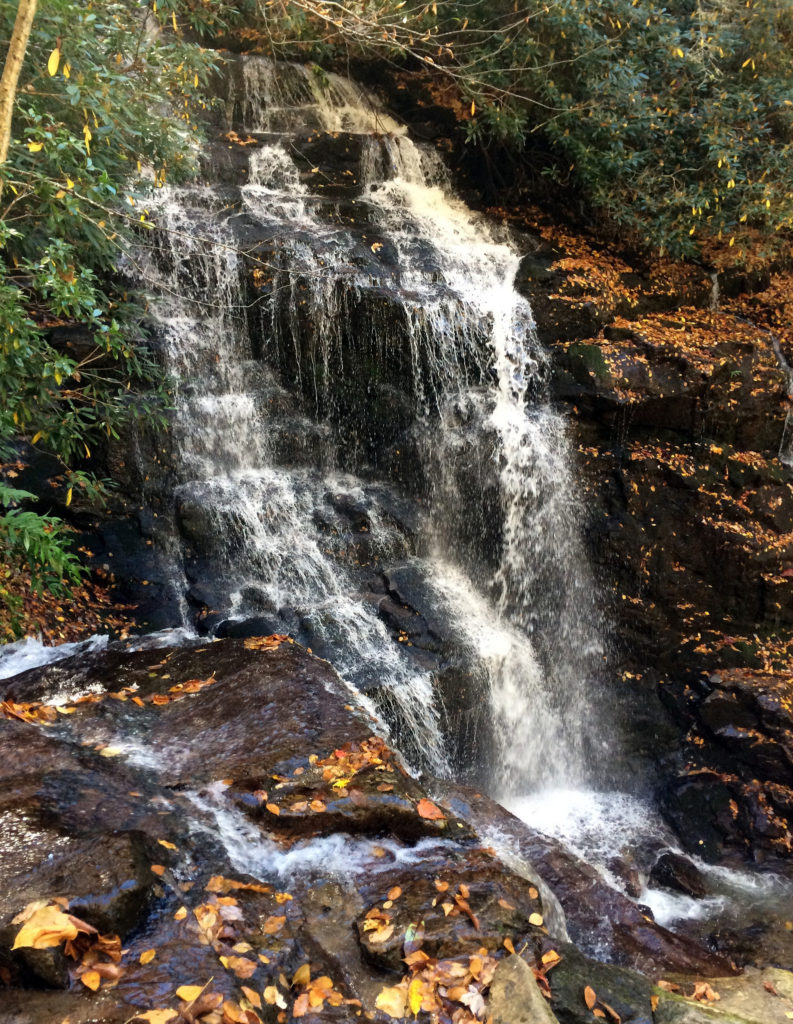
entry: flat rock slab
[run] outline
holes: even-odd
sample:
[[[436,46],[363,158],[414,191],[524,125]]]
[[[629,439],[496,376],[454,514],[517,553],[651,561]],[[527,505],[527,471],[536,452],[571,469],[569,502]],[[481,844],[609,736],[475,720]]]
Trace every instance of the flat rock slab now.
[[[677,993],[656,989],[659,999],[655,1015],[655,1024],[787,1024],[793,1017],[793,973],[775,968],[760,970],[750,968],[740,977],[716,978],[710,980],[709,985],[718,999],[696,1001],[685,996],[692,992],[692,983],[680,978],[675,979],[682,991]]]
[[[546,938],[539,890],[481,847],[472,828],[405,771],[396,753],[371,732],[373,723],[329,665],[277,637],[150,651],[88,653],[3,682],[0,691],[9,718],[0,719],[4,752],[0,806],[0,978],[3,984],[0,1024],[47,1024],[130,1021],[138,1010],[178,1009],[180,985],[208,986],[209,997],[235,1009],[246,999],[268,1019],[296,1010],[308,1022],[385,1018],[376,1004],[385,987],[408,984],[407,949],[419,948],[426,959],[426,992],[436,991],[440,975],[468,979],[457,995],[466,995],[486,960],[490,974],[473,996],[486,999],[490,975],[514,942],[536,964]],[[119,941],[121,972],[116,985],[89,992],[82,981],[90,965],[113,969],[87,932],[72,958],[63,939],[45,949],[11,948],[22,924],[15,916],[53,899],[68,902],[67,911]],[[381,950],[365,922],[373,908],[388,918]]]

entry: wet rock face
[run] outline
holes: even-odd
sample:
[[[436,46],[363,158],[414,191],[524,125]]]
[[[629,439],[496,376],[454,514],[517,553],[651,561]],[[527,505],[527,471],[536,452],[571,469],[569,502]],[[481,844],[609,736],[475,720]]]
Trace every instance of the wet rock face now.
[[[0,832],[0,972],[5,988],[3,1011],[22,1024],[89,1020],[89,1012],[104,1013],[106,1021],[129,1020],[136,1010],[178,1007],[177,986],[210,984],[211,998],[238,1007],[246,986],[266,1006],[294,1008],[300,998],[313,1008],[308,1020],[343,1019],[350,1007],[373,1011],[382,988],[410,972],[404,962],[406,935],[423,957],[419,965],[430,993],[435,962],[465,978],[469,963],[492,963],[506,953],[505,940],[536,965],[545,935],[539,891],[480,846],[472,829],[405,773],[397,755],[371,732],[372,724],[328,665],[276,637],[159,650],[88,652],[2,682],[0,693],[10,718],[0,719],[4,752]],[[59,940],[44,949],[11,948],[23,922],[12,919],[47,905],[59,913],[62,906],[109,942],[114,934],[125,945],[115,986],[88,997],[83,977],[96,958],[102,970],[116,971],[91,934],[73,949]],[[41,991],[67,988],[61,997]]]
[[[558,920],[548,915],[549,927],[554,938],[571,939],[583,953],[616,966],[643,972],[652,977],[665,970],[678,970],[683,973],[700,973],[706,976],[734,974],[737,968],[726,958],[709,952],[697,942],[669,931],[654,922],[643,907],[606,884],[598,871],[567,850],[558,840],[551,839],[516,818],[493,801],[464,787],[445,784],[442,791],[451,809],[481,831],[496,829],[504,839],[511,854],[530,866],[550,889],[564,912],[564,935]]]
[[[725,852],[737,850],[757,856],[788,856],[793,842],[791,815],[793,808],[793,761],[790,743],[791,717],[790,713],[791,683],[789,676],[731,668],[662,688],[661,697],[687,729],[689,767],[662,791],[663,805],[687,849],[715,860]]]
[[[788,352],[789,270],[743,280],[724,272],[715,282],[701,268],[628,258],[569,229],[528,219],[545,241],[523,260],[516,282],[532,303],[540,334],[553,351],[554,392],[571,409],[589,518],[590,549],[612,591],[612,613],[619,634],[623,679],[613,687],[613,702],[631,750],[658,775],[663,804],[683,843],[713,857],[739,849],[752,858],[787,854],[791,840],[789,744],[767,694],[787,692],[793,644],[793,483],[782,444],[789,404],[789,382],[774,350],[774,338]],[[658,695],[673,715],[649,717],[645,711]],[[682,702],[673,693],[692,689]]]
[[[380,999],[406,1002],[412,980],[430,1005],[443,998],[467,1020],[463,998],[486,1001],[499,962],[514,948],[527,966],[524,979],[548,973],[541,957],[560,942],[553,937],[564,924],[538,875],[514,872],[476,838],[482,815],[458,796],[449,802],[409,776],[330,666],[277,636],[156,650],[89,652],[1,682],[0,695],[9,718],[0,719],[0,737],[7,755],[0,766],[0,977],[5,985],[2,1021],[45,1023],[129,1020],[136,1011],[179,1007],[178,986],[211,984],[206,997],[216,1007],[262,1004],[263,1020],[285,1008],[314,1021],[346,1019],[358,1009],[377,1014]],[[633,904],[599,884],[591,870],[556,850],[543,854],[525,827],[488,800],[485,814],[493,824],[511,823],[568,909],[571,929],[583,939],[596,927],[609,957],[650,969],[729,970],[723,961],[645,921]],[[60,941],[44,949],[11,948],[22,924],[13,918],[48,904],[52,911],[62,907],[104,938],[86,935],[72,948]],[[82,979],[96,961],[116,985],[100,974],[95,996]],[[99,950],[117,935],[120,963]],[[502,1018],[505,993],[496,985]]]

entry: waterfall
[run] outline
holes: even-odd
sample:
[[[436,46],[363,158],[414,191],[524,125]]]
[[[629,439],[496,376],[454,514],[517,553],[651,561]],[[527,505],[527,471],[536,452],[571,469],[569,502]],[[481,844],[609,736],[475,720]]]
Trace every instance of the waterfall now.
[[[175,390],[169,437],[167,492],[157,496],[171,511],[175,578],[189,602],[201,602],[226,623],[255,617],[303,637],[350,682],[370,693],[411,763],[449,777],[477,761],[474,773],[504,798],[563,781],[573,785],[583,777],[597,729],[587,694],[603,661],[595,591],[581,540],[581,518],[564,418],[547,403],[547,359],[536,337],[530,305],[513,288],[521,251],[515,240],[456,199],[438,152],[415,141],[375,100],[351,81],[308,68],[247,56],[231,67],[226,107],[230,139],[208,159],[204,183],[158,189],[149,205],[157,229],[135,256],[135,271],[150,293],[149,315]],[[446,653],[416,651],[406,631],[388,628],[381,611],[412,615],[398,588],[418,579],[426,599],[441,612],[468,665],[453,687],[439,679]],[[338,161],[332,174],[323,166],[322,147],[331,147]],[[399,510],[406,497],[421,513],[411,524]],[[391,591],[376,590],[376,567],[384,567]]]

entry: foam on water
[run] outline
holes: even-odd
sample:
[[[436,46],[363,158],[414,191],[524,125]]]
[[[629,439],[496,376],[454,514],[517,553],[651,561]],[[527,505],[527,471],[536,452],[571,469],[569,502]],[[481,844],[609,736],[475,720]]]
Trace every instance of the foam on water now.
[[[409,845],[390,838],[366,838],[343,833],[297,842],[287,849],[262,835],[261,830],[240,810],[227,801],[224,794],[227,787],[222,783],[215,783],[200,792],[189,792],[185,794],[199,812],[196,827],[210,830],[222,843],[234,867],[239,871],[263,878],[277,877],[286,882],[296,877],[346,880],[357,874],[386,873],[398,865],[419,861],[432,850],[457,849],[454,845],[441,839],[424,839]]]
[[[0,679],[6,679],[32,669],[42,667],[75,655],[103,649],[107,646],[108,639],[107,635],[95,635],[87,640],[75,643],[67,643],[55,646],[45,646],[40,640],[29,637],[0,647]],[[66,698],[61,703],[71,698]]]

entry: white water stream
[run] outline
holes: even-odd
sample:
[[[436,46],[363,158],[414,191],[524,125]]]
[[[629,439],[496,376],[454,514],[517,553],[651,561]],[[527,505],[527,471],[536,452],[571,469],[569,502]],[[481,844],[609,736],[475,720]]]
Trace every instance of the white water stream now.
[[[352,82],[291,65],[276,73],[269,60],[248,58],[231,105],[242,111],[244,131],[276,133],[251,152],[248,180],[235,207],[212,185],[161,190],[151,205],[161,250],[141,250],[140,266],[154,297],[150,308],[166,351],[167,368],[177,381],[172,437],[178,461],[175,507],[182,520],[199,517],[232,588],[232,616],[251,614],[250,593],[271,613],[288,612],[304,623],[341,674],[358,683],[377,678],[380,708],[408,739],[407,757],[443,776],[453,772],[443,728],[443,699],[431,669],[422,668],[400,648],[315,524],[327,491],[362,496],[362,482],[338,469],[338,436],[305,418],[292,428],[318,438],[312,465],[298,465],[279,454],[279,421],[270,411],[283,396],[274,366],[292,356],[302,388],[331,404],[335,377],[346,369],[344,345],[360,299],[374,288],[388,291],[408,349],[417,424],[437,475],[418,561],[430,590],[446,607],[479,663],[495,744],[485,768],[497,796],[537,789],[549,779],[575,781],[587,776],[584,748],[592,713],[586,698],[601,657],[594,590],[579,537],[580,527],[564,421],[542,401],[528,406],[528,393],[540,381],[545,358],[537,342],[530,308],[513,286],[521,254],[508,239],[454,197],[438,154],[409,140],[405,131]],[[343,228],[306,184],[290,139],[305,130],[360,135],[360,191],[356,201],[370,226],[373,253],[387,245],[392,254],[377,280],[370,265],[360,266],[361,233]],[[500,493],[490,526],[503,538],[489,579],[461,558],[456,531],[465,498],[442,470],[458,441],[447,410],[467,403]],[[244,218],[273,246],[252,273],[273,276],[267,336],[257,336],[246,281],[252,266],[241,252],[235,219]],[[374,508],[371,513],[381,562],[399,561],[405,541]],[[371,327],[370,349],[395,344]]]

